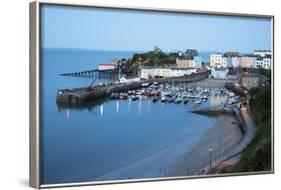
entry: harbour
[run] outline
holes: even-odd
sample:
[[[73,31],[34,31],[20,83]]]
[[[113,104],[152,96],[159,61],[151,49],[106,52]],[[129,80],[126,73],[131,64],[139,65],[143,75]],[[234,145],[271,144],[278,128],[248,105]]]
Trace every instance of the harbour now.
[[[253,174],[273,172],[273,129],[272,116],[274,52],[272,48],[272,17],[270,16],[209,14],[183,11],[141,10],[92,6],[65,6],[61,4],[42,4],[36,5],[36,24],[31,26],[32,31],[38,32],[41,43],[37,43],[38,35],[31,36],[30,99],[30,124],[31,172],[31,185],[37,188],[44,187],[132,182],[192,178],[202,178],[216,176]]]
[[[51,105],[44,101],[44,108],[48,113],[49,120],[42,120],[46,125],[54,120],[57,124],[49,128],[44,128],[42,133],[45,137],[53,134],[57,135],[50,141],[46,142],[44,147],[46,157],[42,167],[48,167],[47,173],[51,173],[53,177],[42,175],[47,183],[69,181],[78,182],[82,180],[93,180],[124,179],[150,177],[188,175],[203,175],[207,172],[206,165],[209,153],[208,148],[212,148],[214,159],[220,155],[229,156],[225,151],[239,143],[243,137],[244,133],[234,111],[242,106],[247,99],[247,93],[234,83],[230,85],[227,80],[210,78],[210,71],[202,70],[185,76],[143,79],[138,81],[116,82],[116,78],[109,73],[106,77],[99,77],[91,73],[85,72],[71,72],[65,75],[58,74],[54,76],[53,81],[45,80],[52,87],[44,98],[54,101]],[[75,165],[79,160],[79,166],[85,169],[78,175],[56,175],[57,168],[69,168],[75,174]],[[63,137],[70,147],[66,149],[59,139]],[[56,158],[47,153],[52,149],[57,150]],[[52,159],[56,159],[60,165],[51,166]],[[195,163],[190,156],[184,156],[189,153],[194,158],[201,158]],[[109,134],[111,139],[105,143],[103,139],[107,139]],[[215,142],[222,142],[228,142],[225,146]],[[72,160],[65,161],[71,154]],[[149,139],[144,144],[143,139]],[[79,147],[84,146],[83,152]],[[61,70],[54,73],[63,73]],[[113,149],[117,151],[108,152]]]
[[[57,103],[67,103],[71,104],[72,103],[77,104],[85,102],[92,100],[98,100],[96,99],[107,97],[114,93],[124,92],[130,90],[135,90],[141,88],[143,84],[151,84],[155,83],[160,84],[167,83],[171,83],[175,84],[180,83],[187,83],[196,81],[204,79],[208,77],[209,73],[208,71],[204,71],[198,73],[183,77],[176,77],[160,79],[152,79],[129,83],[123,84],[106,84],[91,86],[83,88],[60,89],[58,90],[57,97],[56,99]]]

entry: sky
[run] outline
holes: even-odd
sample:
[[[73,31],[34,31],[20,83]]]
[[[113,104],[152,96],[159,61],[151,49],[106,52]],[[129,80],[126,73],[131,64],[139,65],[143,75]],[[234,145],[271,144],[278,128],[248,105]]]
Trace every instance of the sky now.
[[[41,12],[41,32],[42,37],[41,43],[43,48],[71,48],[95,50],[136,51],[145,51],[150,50],[157,46],[165,51],[180,51],[190,48],[194,48],[200,51],[228,51],[251,52],[257,49],[271,49],[271,19],[227,16],[220,16],[197,14],[187,14],[160,12],[128,10],[104,9],[100,8],[78,7],[51,5],[43,5]]]

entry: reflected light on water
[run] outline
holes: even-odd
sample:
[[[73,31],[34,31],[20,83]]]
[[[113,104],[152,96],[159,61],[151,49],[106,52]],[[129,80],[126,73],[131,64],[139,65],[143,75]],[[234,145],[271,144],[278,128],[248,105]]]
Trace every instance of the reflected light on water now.
[[[210,100],[210,106],[214,107],[217,106],[221,105],[225,103],[227,98],[225,95],[211,95]]]
[[[138,103],[137,112],[139,116],[141,112],[142,103],[141,102],[143,101],[139,101]]]
[[[116,111],[118,114],[119,110],[119,101],[116,101]]]
[[[70,118],[70,110],[68,109],[66,109],[66,116],[69,121]]]
[[[131,99],[129,99],[128,104],[128,112],[130,112],[131,108]]]
[[[103,113],[103,103],[100,107],[100,114],[102,117]]]

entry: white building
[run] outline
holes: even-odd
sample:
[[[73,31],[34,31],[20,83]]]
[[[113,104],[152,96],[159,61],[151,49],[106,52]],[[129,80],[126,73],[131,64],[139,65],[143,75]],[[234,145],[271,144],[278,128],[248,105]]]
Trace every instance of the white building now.
[[[222,54],[211,54],[210,57],[210,66],[213,67],[218,67],[216,68],[220,67],[225,68],[227,67],[227,58],[222,56]]]
[[[254,67],[255,68],[271,69],[271,57],[269,56],[265,56],[267,57],[258,57],[255,62]]]
[[[271,69],[271,58],[267,57],[269,58],[263,58],[263,63],[262,68],[267,69]]]
[[[140,78],[145,79],[151,78],[155,76],[155,74],[156,70],[152,68],[142,68],[141,71]]]
[[[161,68],[153,67],[149,67],[147,68],[143,68],[141,69],[141,73],[140,77],[145,79],[158,77],[169,77],[170,75],[170,70],[172,69],[166,68]]]
[[[270,55],[271,57],[272,53],[270,50],[255,50],[254,55],[257,56],[264,57],[268,55]]]
[[[99,64],[98,67],[99,70],[113,70],[117,68],[117,64],[111,63],[112,64],[108,63],[110,64]]]
[[[196,69],[194,68],[171,68],[170,71],[170,77],[177,77],[182,76],[189,75],[193,73],[196,73]]]
[[[217,79],[226,79],[227,77],[227,75],[229,71],[227,68],[223,68],[213,67],[211,71],[211,77]]]
[[[227,59],[226,57],[222,57],[221,60],[221,67],[223,68],[227,68],[228,64]]]
[[[255,63],[254,68],[262,68],[263,66],[263,59],[257,59]]]
[[[211,54],[210,57],[210,66],[213,67],[214,67],[218,64],[220,64],[222,56],[221,54]]]
[[[124,77],[120,78],[120,83],[127,83],[136,82],[140,81],[140,78],[127,78]]]
[[[158,68],[153,67],[149,68],[145,68],[141,69],[140,79],[141,78],[146,79],[150,78],[161,77],[165,78],[168,77],[175,77],[187,75],[194,73],[196,73],[196,68]]]
[[[237,68],[240,67],[241,61],[241,57],[232,57],[232,64],[233,68]]]

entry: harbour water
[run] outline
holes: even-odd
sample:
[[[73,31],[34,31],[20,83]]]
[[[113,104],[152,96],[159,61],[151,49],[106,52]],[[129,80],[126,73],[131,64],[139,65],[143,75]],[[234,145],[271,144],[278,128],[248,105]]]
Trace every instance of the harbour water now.
[[[127,58],[132,56],[134,52],[116,52],[94,51],[71,50],[59,49],[48,49],[41,52],[42,57],[41,64],[41,123],[41,179],[43,184],[47,184],[71,182],[84,182],[96,180],[111,180],[101,177],[132,164],[139,162],[166,149],[175,145],[181,146],[191,147],[198,139],[214,122],[214,118],[192,114],[188,110],[200,107],[208,106],[213,102],[222,101],[213,97],[210,102],[196,105],[191,103],[185,104],[171,104],[158,102],[154,103],[149,99],[142,99],[137,101],[123,100],[106,100],[96,105],[89,106],[84,108],[59,108],[56,103],[56,94],[58,89],[86,86],[92,82],[93,78],[83,78],[59,76],[60,73],[72,72],[95,69],[99,63],[105,63],[113,59]],[[182,153],[178,151],[171,155],[171,148],[168,155],[161,155],[163,164],[161,166],[165,165],[165,159],[171,160],[171,156]],[[123,176],[117,175],[115,179],[126,179],[134,176]],[[96,81],[96,83],[105,82],[105,79]],[[141,171],[139,177],[143,177]],[[143,176],[147,175],[143,172]]]

